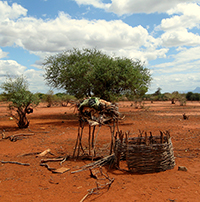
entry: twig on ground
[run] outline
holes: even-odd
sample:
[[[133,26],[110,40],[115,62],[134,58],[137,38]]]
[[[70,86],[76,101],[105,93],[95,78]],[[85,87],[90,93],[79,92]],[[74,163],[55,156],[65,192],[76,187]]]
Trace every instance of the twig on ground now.
[[[40,166],[45,166],[49,171],[56,170],[56,168],[53,168],[49,167],[49,165],[45,163],[41,163]]]
[[[16,164],[26,166],[30,166],[30,164],[28,163],[24,163],[13,161],[1,161],[1,163],[5,163]]]
[[[104,179],[100,178],[95,174],[96,175],[92,174],[91,178],[93,176],[95,176],[95,179],[100,180],[108,180],[108,182],[104,184],[102,184],[98,182],[96,182],[96,187],[88,190],[88,193],[82,198],[80,202],[82,202],[89,196],[93,194],[98,194],[100,190],[105,189],[105,188],[109,189],[111,185],[114,181],[114,178],[110,178],[108,175],[108,174],[103,173],[102,168],[101,166],[99,169],[99,170],[98,174],[99,172],[101,176],[105,177]],[[92,173],[91,169],[90,168],[90,173]]]
[[[17,157],[21,157],[25,156],[36,155],[40,154],[42,152],[30,152],[32,153],[27,153],[18,155]]]
[[[37,155],[36,157],[43,157],[44,156],[52,150],[48,149],[44,151]]]
[[[2,136],[2,140],[5,139],[11,139],[9,140],[14,142],[20,139],[19,138],[19,137],[32,136],[36,134],[32,133],[26,133],[24,134],[23,132],[22,134],[18,134],[12,135],[6,137],[4,133],[4,136]]]

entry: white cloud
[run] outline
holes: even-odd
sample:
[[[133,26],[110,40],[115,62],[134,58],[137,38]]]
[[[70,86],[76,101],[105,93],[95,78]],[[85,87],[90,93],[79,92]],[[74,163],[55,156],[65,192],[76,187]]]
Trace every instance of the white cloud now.
[[[110,6],[110,4],[106,4],[104,3],[100,0],[75,0],[78,5],[91,5],[97,8],[106,9],[108,9]]]
[[[197,28],[198,30],[200,23],[200,7],[198,4],[194,3],[188,3],[190,4],[182,3],[184,4],[179,4],[175,7],[169,10],[167,13],[173,17],[165,19],[164,18],[161,22],[161,26],[160,24],[156,29],[157,31],[159,27],[159,29],[164,31],[164,34],[162,34],[161,39],[161,44],[164,46],[170,47],[183,46],[193,46],[200,45],[200,37],[197,30],[196,34],[195,31],[190,29]]]
[[[155,50],[158,45],[158,43],[156,39],[149,35],[148,31],[140,25],[136,27],[132,27],[120,20],[107,21],[103,20],[95,20],[91,21],[84,19],[79,20],[73,19],[68,15],[62,12],[60,12],[58,17],[53,20],[45,20],[28,17],[22,17],[16,21],[11,20],[7,20],[6,23],[0,23],[0,46],[9,46],[16,45],[36,54],[40,53],[44,54],[60,52],[67,49],[87,47],[91,48],[95,47],[110,52],[122,49],[126,50],[126,55],[136,52],[143,46],[146,51],[151,50],[149,51]]]
[[[188,4],[184,3],[185,4],[179,4],[174,8],[170,9],[167,13],[170,15],[177,14],[177,15],[170,17],[172,18],[163,19],[161,23],[161,29],[166,31],[168,30],[172,30],[182,28],[186,28],[191,29],[195,27],[199,27],[200,23],[200,6],[197,4],[191,4],[193,3]]]
[[[46,93],[49,89],[49,87],[44,85],[46,84],[45,83],[43,75],[44,75],[44,71],[42,70],[27,69],[26,67],[21,65],[15,61],[13,60],[0,60],[0,84],[4,82],[7,76],[9,75],[12,77],[23,75],[26,76],[27,79],[29,84],[29,90],[32,92],[39,92]],[[2,89],[0,89],[0,94],[2,91]]]
[[[7,2],[8,1],[0,1],[0,21],[3,21],[9,18],[10,19],[15,19],[21,16],[21,15],[26,16],[27,12],[27,9],[24,8],[20,5],[16,3],[13,3],[12,6],[9,6]]]
[[[181,51],[180,52],[170,56],[174,58],[173,62],[162,63],[162,64],[157,65],[153,66],[156,68],[160,68],[163,70],[161,71],[166,71],[166,68],[168,68],[168,72],[176,72],[177,68],[179,68],[179,71],[190,71],[190,69],[194,70],[199,70],[200,62],[199,52],[200,52],[200,46],[196,47],[185,49],[187,48],[181,49],[177,49]],[[169,71],[169,68],[171,68],[171,71]]]
[[[47,93],[49,89],[49,88],[45,83],[43,75],[44,75],[44,71],[42,70],[37,71],[33,69],[30,69],[26,71],[25,70],[24,74],[26,77],[28,81],[29,85],[29,90],[34,93],[38,92],[43,93]]]
[[[26,69],[27,68],[17,63],[16,61],[12,60],[0,60],[0,75],[1,79],[0,80],[0,84],[5,81],[5,79],[7,75],[14,76],[18,76],[23,74]]]
[[[11,73],[13,75],[18,75],[23,74],[23,73],[25,70],[27,68],[17,63],[16,61],[12,60],[0,60],[0,70],[1,74],[4,73]]]
[[[200,73],[199,69],[200,65],[200,59],[199,57],[200,47],[195,47],[191,48],[178,48],[177,51],[181,51],[178,53],[171,56],[175,59],[171,62],[163,63],[156,65],[155,65],[150,68],[154,70],[152,71],[153,79],[153,80],[150,92],[155,92],[155,90],[159,87],[161,87],[164,92],[173,92],[173,90],[179,91],[181,92],[194,90],[200,83]]]
[[[200,17],[199,16],[199,8],[198,4],[177,4],[181,2],[191,2],[193,1],[176,0],[172,1],[144,0],[139,1],[131,0],[113,0],[111,4],[105,4],[99,0],[90,1],[82,0],[75,0],[79,5],[83,4],[92,5],[96,7],[109,10],[120,15],[134,13],[141,13],[166,12],[172,17],[163,19],[159,28],[164,32],[160,37],[156,38],[150,35],[146,29],[140,25],[135,27],[130,26],[121,20],[111,20],[113,21],[100,20],[72,19],[69,15],[62,12],[54,19],[48,19],[44,20],[26,16],[27,10],[17,4],[10,6],[5,2],[0,1],[0,46],[19,46],[33,54],[40,56],[41,60],[36,62],[33,66],[40,70],[27,69],[16,62],[11,60],[0,60],[0,74],[6,74],[6,70],[15,74],[24,74],[29,78],[31,89],[35,92],[40,91],[39,87],[44,87],[43,70],[41,68],[42,61],[46,56],[66,50],[74,48],[95,48],[100,49],[106,53],[112,55],[139,59],[146,62],[160,58],[166,58],[171,47],[180,47],[176,50],[180,52],[176,55],[171,55],[173,61],[169,63],[165,63],[152,67],[155,78],[154,83],[160,87],[165,85],[174,89],[172,83],[175,82],[181,84],[179,72],[185,72],[192,69],[196,71],[199,66],[200,36],[188,29],[199,28]],[[188,83],[193,79],[196,88],[199,74],[192,73],[187,79]],[[0,58],[4,58],[8,55],[0,49]],[[195,46],[192,48],[184,48],[180,46]],[[190,12],[192,8],[195,12]],[[164,72],[169,75],[164,76]],[[182,84],[184,87],[184,80]]]
[[[183,28],[179,28],[179,29],[168,31],[164,33],[161,37],[162,41],[162,45],[169,47],[182,46],[193,46],[200,45],[200,36],[197,34],[191,33],[193,32],[188,32],[187,29]]]
[[[1,48],[0,49],[0,59],[3,58],[7,57],[8,53],[9,52],[3,52]]]
[[[154,93],[159,86],[162,90],[162,92],[168,92],[172,93],[174,91],[185,92],[194,90],[198,85],[199,87],[200,79],[200,73],[198,72],[193,72],[185,74],[180,73],[176,74],[177,73],[171,74],[154,75],[153,80],[149,93]]]
[[[75,1],[80,5],[92,5],[97,8],[102,8],[110,12],[116,13],[118,15],[130,14],[137,13],[152,13],[159,12],[157,13],[165,12],[170,9],[176,6],[177,4],[185,2],[195,2],[191,0],[172,0],[174,1],[165,0],[159,1],[161,0],[139,0],[141,1],[135,0],[112,0],[112,3],[103,3],[102,0],[73,0]]]

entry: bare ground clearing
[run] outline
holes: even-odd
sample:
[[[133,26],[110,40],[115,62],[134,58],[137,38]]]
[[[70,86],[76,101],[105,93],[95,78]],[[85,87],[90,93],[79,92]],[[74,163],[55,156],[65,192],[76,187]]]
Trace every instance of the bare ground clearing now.
[[[67,107],[58,107],[48,108],[42,104],[34,110],[34,113],[29,115],[30,123],[29,129],[18,129],[14,121],[8,115],[5,103],[0,103],[0,131],[5,130],[5,135],[7,136],[25,133],[35,133],[31,136],[25,136],[13,143],[8,139],[0,140],[0,161],[14,161],[31,164],[28,166],[6,163],[0,163],[0,201],[5,202],[20,202],[24,201],[29,202],[33,201],[48,202],[54,201],[77,202],[81,200],[88,192],[87,190],[96,187],[96,180],[90,177],[90,171],[85,171],[73,174],[71,172],[90,162],[85,160],[68,160],[64,162],[62,166],[70,168],[70,171],[60,174],[53,173],[43,166],[39,166],[42,158],[52,157],[51,153],[43,157],[36,158],[36,154],[23,156],[22,154],[34,153],[43,151],[49,148],[52,154],[57,156],[72,155],[77,135],[78,123],[78,118],[73,112],[73,108]],[[107,172],[110,178],[115,178],[109,190],[105,189],[101,190],[99,194],[94,194],[87,197],[85,201],[124,202],[136,201],[141,202],[149,201],[156,202],[174,201],[179,202],[196,202],[200,201],[200,102],[187,102],[186,106],[173,105],[169,102],[146,102],[143,109],[136,109],[131,106],[131,102],[119,102],[119,111],[125,114],[125,119],[118,124],[121,131],[129,131],[138,136],[138,130],[151,131],[154,135],[158,135],[160,131],[170,130],[176,161],[176,165],[174,169],[163,172],[139,175],[140,174],[132,174],[116,170],[110,170],[106,167],[102,169]],[[110,133],[108,127],[102,127],[97,142],[97,146],[99,155],[106,155],[109,149]],[[56,168],[62,167],[58,162],[50,162],[48,166]],[[86,127],[84,132],[83,141],[86,146],[88,131],[88,127]],[[188,172],[178,171],[178,166],[187,166]],[[188,120],[183,119],[183,113],[190,116]],[[125,162],[121,162],[121,166],[125,166]]]

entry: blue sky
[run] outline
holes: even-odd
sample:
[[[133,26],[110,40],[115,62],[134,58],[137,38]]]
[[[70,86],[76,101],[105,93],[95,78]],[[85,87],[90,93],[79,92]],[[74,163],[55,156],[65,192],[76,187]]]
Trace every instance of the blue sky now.
[[[32,92],[38,92],[47,93],[50,87],[45,85],[44,76],[44,71],[42,65],[46,57],[74,48],[96,48],[109,55],[138,59],[145,62],[146,67],[150,69],[153,79],[148,93],[154,93],[159,86],[163,93],[177,91],[181,92],[193,90],[200,85],[200,0],[194,1],[188,0],[97,0],[9,0],[0,2],[0,83],[4,81],[7,74],[14,75],[25,75],[30,85],[29,88]],[[59,91],[53,88],[54,92]]]

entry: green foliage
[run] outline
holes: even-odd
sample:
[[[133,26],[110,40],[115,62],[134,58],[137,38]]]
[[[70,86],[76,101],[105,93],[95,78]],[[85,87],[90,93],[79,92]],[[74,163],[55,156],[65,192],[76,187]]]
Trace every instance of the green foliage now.
[[[50,90],[47,92],[48,93],[43,96],[43,101],[45,101],[49,104],[46,106],[51,107],[52,106],[56,99],[56,96],[55,96],[53,91],[51,90]]]
[[[76,99],[74,96],[63,93],[59,93],[55,94],[57,98],[57,100],[61,103],[66,102],[67,104],[71,101],[75,101]]]
[[[140,61],[134,61],[130,59],[126,58],[113,58],[95,49],[86,49],[80,50],[74,49],[66,52],[61,53],[57,55],[48,57],[44,63],[45,71],[45,78],[48,84],[53,87],[58,88],[65,89],[67,93],[76,97],[77,98],[82,98],[86,96],[96,96],[107,100],[111,100],[116,99],[122,95],[130,96],[134,95],[141,96],[147,92],[151,79],[149,71]]]
[[[200,94],[198,93],[188,92],[186,95],[186,99],[190,101],[199,101],[200,99]]]
[[[55,93],[51,90],[47,92],[48,93],[43,95],[43,99],[42,99],[43,101],[48,103],[47,107],[55,106],[59,106],[59,105],[63,106],[67,106],[70,101],[74,101],[77,99],[74,96],[63,93],[61,93],[53,94]]]
[[[20,128],[24,128],[28,127],[29,123],[29,122],[26,116],[30,108],[29,109],[30,106],[33,107],[37,106],[39,104],[39,100],[38,96],[33,94],[29,91],[28,90],[28,83],[26,79],[22,75],[13,79],[11,77],[7,77],[6,81],[3,84],[2,82],[1,88],[5,91],[4,94],[7,100],[11,102],[10,106],[9,104],[9,109],[17,112],[18,116],[13,116],[17,119],[17,123],[19,127]]]
[[[35,93],[35,94],[40,100],[41,101],[42,101],[45,95],[46,94],[40,93]]]
[[[5,93],[1,93],[3,94],[0,94],[0,103],[2,101],[6,101],[7,99]]]
[[[158,96],[162,94],[161,91],[162,90],[159,86],[153,95],[156,96]]]

